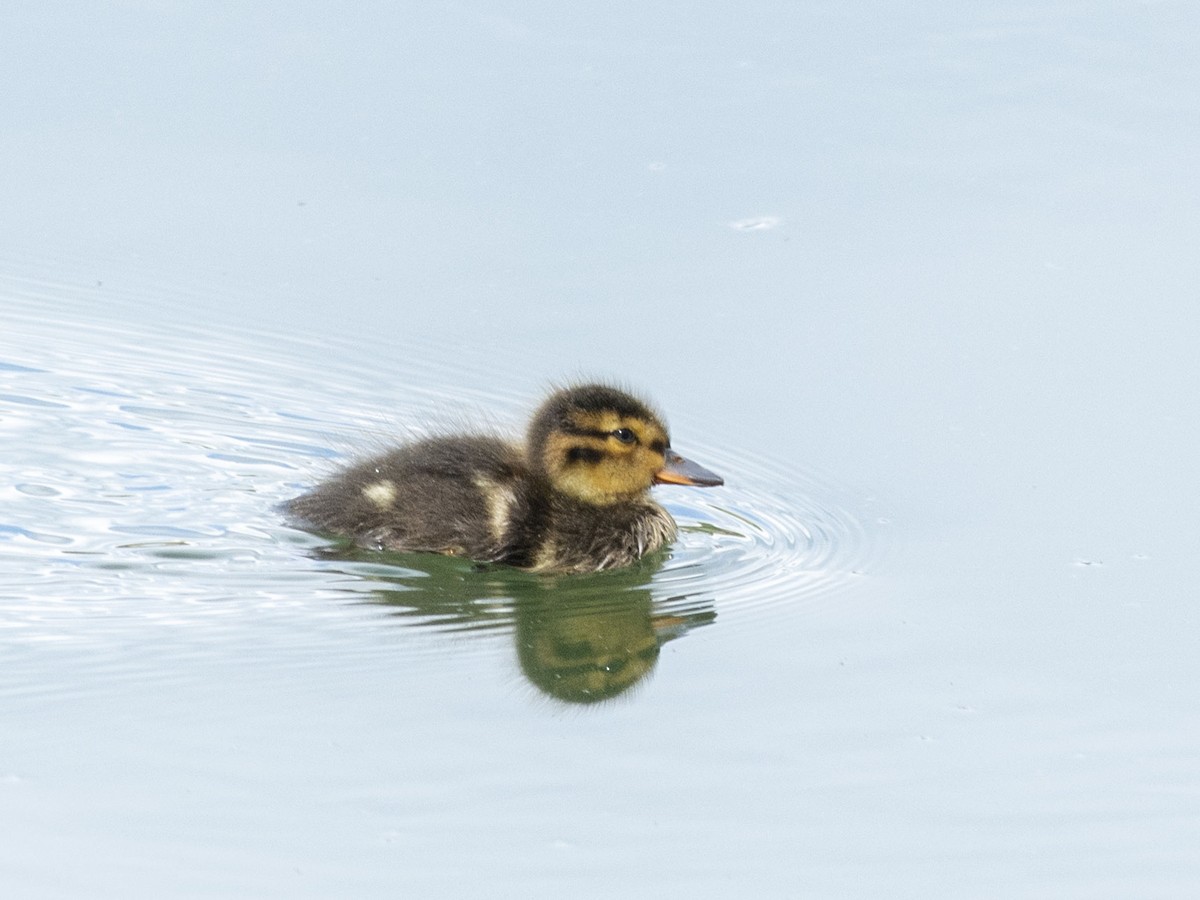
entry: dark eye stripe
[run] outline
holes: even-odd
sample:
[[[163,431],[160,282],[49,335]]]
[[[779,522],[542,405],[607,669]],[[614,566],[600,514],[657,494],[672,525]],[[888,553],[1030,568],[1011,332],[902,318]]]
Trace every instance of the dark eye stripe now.
[[[569,449],[567,453],[567,461],[573,463],[583,462],[590,463],[598,463],[603,457],[603,452],[595,448],[576,446]]]
[[[666,449],[666,445],[665,441],[655,439],[649,445],[650,449],[656,453],[665,453]]]

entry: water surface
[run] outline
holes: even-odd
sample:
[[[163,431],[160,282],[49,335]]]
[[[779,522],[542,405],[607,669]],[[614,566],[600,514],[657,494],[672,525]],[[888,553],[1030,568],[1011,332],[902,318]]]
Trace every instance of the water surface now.
[[[6,896],[606,896],[1191,897],[1200,886],[1194,589],[1198,210],[1197,12],[1186,4],[936,3],[900,13],[865,4],[567,10],[527,4],[329,11],[303,4],[231,16],[180,4],[14,13],[0,40],[5,78],[0,233],[0,713],[0,886]],[[352,456],[432,428],[475,422],[513,433],[552,382],[611,376],[647,393],[667,412],[676,446],[727,477],[722,490],[658,492],[684,528],[672,551],[631,570],[568,585],[453,560],[348,555],[282,522],[274,507]]]

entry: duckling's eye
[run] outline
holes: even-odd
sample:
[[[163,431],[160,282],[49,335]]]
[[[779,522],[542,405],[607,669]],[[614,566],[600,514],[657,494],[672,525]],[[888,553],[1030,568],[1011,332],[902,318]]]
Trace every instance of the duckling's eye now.
[[[617,439],[621,444],[633,444],[636,440],[636,436],[632,430],[628,428],[619,428],[611,432],[611,435]]]

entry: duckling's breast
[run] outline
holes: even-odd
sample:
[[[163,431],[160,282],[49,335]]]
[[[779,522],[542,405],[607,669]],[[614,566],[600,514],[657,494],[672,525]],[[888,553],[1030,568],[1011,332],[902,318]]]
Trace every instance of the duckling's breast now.
[[[674,520],[661,506],[647,499],[620,503],[601,507],[560,498],[552,501],[544,533],[529,566],[537,571],[588,572],[629,565],[648,553],[658,550],[675,538],[677,529]]]

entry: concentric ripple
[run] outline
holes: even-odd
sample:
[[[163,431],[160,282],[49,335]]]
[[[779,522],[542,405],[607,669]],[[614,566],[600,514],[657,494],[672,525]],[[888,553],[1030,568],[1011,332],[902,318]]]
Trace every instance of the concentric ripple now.
[[[695,452],[720,471],[730,473],[725,488],[718,491],[687,491],[683,498],[663,498],[681,526],[681,537],[673,556],[655,578],[655,587],[669,593],[698,590],[714,597],[723,617],[769,614],[777,620],[779,614],[826,602],[838,590],[869,572],[882,547],[877,533],[867,528],[870,498],[857,499],[852,507],[846,491],[778,460],[726,447],[701,447]]]
[[[348,607],[394,622],[474,633],[518,628],[520,603],[539,604],[547,595],[607,611],[605,604],[645,600],[661,630],[734,620],[747,622],[824,603],[871,566],[880,545],[869,502],[795,466],[733,446],[705,446],[688,436],[688,453],[726,476],[726,487],[711,490],[664,487],[657,494],[680,523],[680,538],[667,554],[627,572],[553,580],[448,561],[329,554],[325,542],[285,527],[275,506],[329,472],[343,458],[434,428],[477,420],[516,432],[537,398],[502,387],[522,380],[498,367],[494,355],[424,344],[421,354],[402,357],[338,340],[318,341],[219,326],[146,324],[134,316],[97,318],[95,311],[147,298],[100,296],[98,288],[0,276],[6,344],[0,355],[0,419],[9,447],[1,464],[4,506],[0,521],[0,620],[10,638],[84,641],[119,632],[133,620],[169,628],[202,622],[225,631],[222,641],[262,639],[235,632],[246,620],[277,623],[288,641],[327,640],[326,626]],[[185,306],[191,299],[158,291],[163,301]]]

